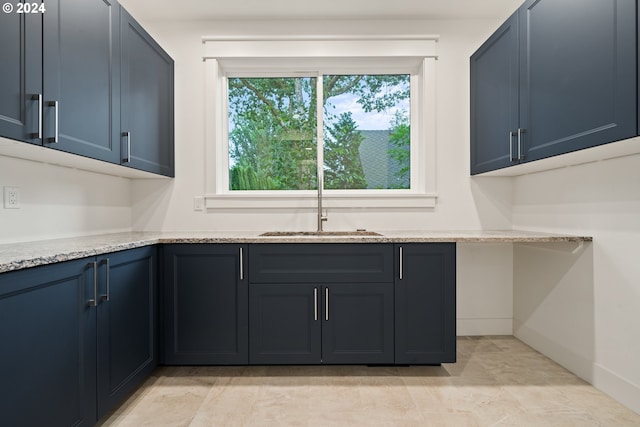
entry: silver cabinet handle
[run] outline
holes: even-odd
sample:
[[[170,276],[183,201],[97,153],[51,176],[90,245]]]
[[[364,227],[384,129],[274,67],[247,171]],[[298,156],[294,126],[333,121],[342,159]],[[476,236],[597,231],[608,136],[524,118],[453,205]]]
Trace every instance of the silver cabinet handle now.
[[[106,266],[106,294],[101,296],[102,301],[110,301],[110,262],[109,258],[107,258],[102,261]]]
[[[510,162],[514,162],[516,160],[513,155],[513,139],[516,133],[517,132],[510,131],[509,134],[509,148]]]
[[[316,288],[314,288],[314,321],[317,321],[318,319],[318,289]]]
[[[48,142],[51,143],[58,143],[59,141],[59,101],[49,101],[48,104],[49,107],[53,107],[55,116],[54,123],[54,136],[49,138],[48,137]]]
[[[403,280],[403,248],[401,245],[399,248],[399,280]]]
[[[241,246],[239,249],[239,274],[240,280],[244,280],[244,276],[243,259],[243,249]]]
[[[329,319],[329,287],[325,288],[325,320],[328,321]]]
[[[518,150],[518,160],[522,160],[524,159],[524,155],[522,147],[522,136],[525,132],[525,129],[521,128],[518,128],[517,132]]]
[[[98,266],[97,262],[93,261],[95,262],[90,262],[89,264],[93,269],[93,299],[89,299],[88,302],[88,306],[91,307],[96,307],[97,305],[97,293],[98,271]]]
[[[33,138],[42,139],[43,121],[43,94],[33,94],[31,99],[38,102],[38,128],[37,132],[32,133],[31,136]]]
[[[126,155],[122,160],[123,163],[129,163],[131,160],[131,132],[126,131],[128,132],[123,132],[122,135],[126,140],[127,144],[126,149]]]

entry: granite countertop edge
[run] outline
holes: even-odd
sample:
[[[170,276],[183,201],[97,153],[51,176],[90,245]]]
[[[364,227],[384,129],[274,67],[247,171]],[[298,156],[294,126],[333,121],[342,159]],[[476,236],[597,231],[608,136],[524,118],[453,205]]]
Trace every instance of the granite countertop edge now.
[[[7,272],[94,256],[157,244],[186,244],[231,243],[241,244],[256,243],[437,243],[441,242],[456,243],[554,243],[571,242],[578,243],[592,241],[592,237],[513,230],[487,231],[381,231],[382,236],[260,236],[259,232],[128,232],[36,241],[20,243],[0,244],[0,273]]]

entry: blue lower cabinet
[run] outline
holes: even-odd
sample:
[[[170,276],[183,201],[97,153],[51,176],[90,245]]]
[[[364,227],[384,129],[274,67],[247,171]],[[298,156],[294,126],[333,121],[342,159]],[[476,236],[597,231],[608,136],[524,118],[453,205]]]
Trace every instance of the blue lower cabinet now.
[[[395,248],[396,252],[395,305],[395,364],[437,364],[456,361],[456,250],[455,243],[430,243],[428,244],[397,244]]]
[[[248,361],[248,295],[246,259],[246,245],[226,244],[173,244],[163,246],[163,363],[169,365],[246,365]]]
[[[249,345],[250,349],[249,360],[251,364],[318,364],[322,361],[321,332],[321,326],[322,322],[320,308],[322,291],[321,287],[313,284],[286,283],[284,284],[251,284],[249,291],[249,307],[251,315],[249,329]]]
[[[249,245],[249,262],[250,364],[437,364],[456,361],[456,320],[455,316],[456,258],[455,243],[417,243],[413,244],[270,244]]]
[[[368,283],[346,284],[331,284],[324,287],[322,337],[322,345],[323,363],[330,364],[394,364],[394,300],[392,283]]]
[[[393,285],[389,283],[372,284],[368,283],[347,284],[339,283],[324,286],[317,284],[286,283],[282,284],[250,284],[250,364],[392,364],[394,360],[393,345]]]
[[[0,340],[4,349],[0,352],[0,424],[10,426],[90,426],[119,403],[145,379],[156,365],[155,336],[155,248],[150,247],[17,271],[0,275]]]
[[[97,315],[97,351],[98,420],[118,405],[148,378],[157,365],[157,313],[156,246],[137,249],[109,254],[98,259],[99,281]]]
[[[250,364],[394,364],[393,335],[394,316],[393,273],[393,245],[385,244],[258,244],[250,245],[249,264]]]
[[[8,426],[92,426],[96,420],[96,310],[87,304],[93,293],[93,273],[90,261],[85,259],[8,273],[0,275],[0,341],[2,348],[0,357],[0,424]]]

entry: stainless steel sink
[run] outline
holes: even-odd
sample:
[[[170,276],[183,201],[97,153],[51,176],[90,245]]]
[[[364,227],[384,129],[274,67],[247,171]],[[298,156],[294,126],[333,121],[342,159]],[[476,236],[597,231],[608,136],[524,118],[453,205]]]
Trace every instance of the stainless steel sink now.
[[[382,234],[376,232],[364,230],[357,230],[353,231],[293,231],[291,232],[287,231],[283,231],[267,232],[260,234],[260,236],[269,237],[293,237],[316,236],[334,236],[338,237],[343,236],[347,237],[352,236],[356,237],[359,236],[382,236]]]

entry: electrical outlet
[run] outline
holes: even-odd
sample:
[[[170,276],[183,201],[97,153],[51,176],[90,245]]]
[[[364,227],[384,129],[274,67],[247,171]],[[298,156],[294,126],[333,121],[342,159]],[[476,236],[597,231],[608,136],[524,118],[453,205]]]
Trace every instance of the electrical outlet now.
[[[4,209],[20,209],[20,193],[19,188],[15,187],[4,187]]]

